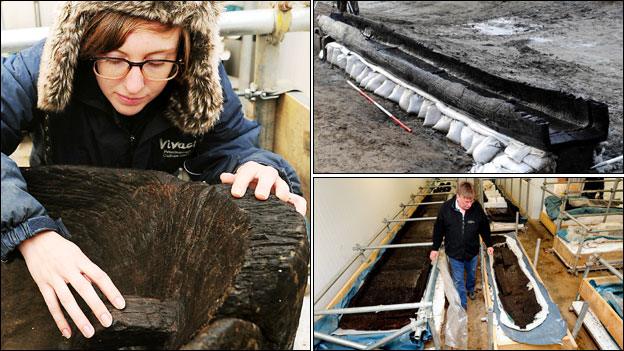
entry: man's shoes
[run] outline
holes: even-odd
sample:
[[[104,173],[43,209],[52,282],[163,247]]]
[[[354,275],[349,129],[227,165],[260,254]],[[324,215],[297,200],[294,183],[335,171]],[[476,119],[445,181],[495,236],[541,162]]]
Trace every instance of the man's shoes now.
[[[470,291],[468,295],[471,300],[475,300],[476,295],[474,291],[471,292]]]

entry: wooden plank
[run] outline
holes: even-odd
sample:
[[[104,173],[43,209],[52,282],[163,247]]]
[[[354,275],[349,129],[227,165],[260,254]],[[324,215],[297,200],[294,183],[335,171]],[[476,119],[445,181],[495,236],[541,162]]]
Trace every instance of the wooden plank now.
[[[555,224],[546,213],[547,212],[542,211],[540,215],[540,221],[547,229],[552,235],[556,235],[556,226]]]
[[[310,218],[310,150],[310,112],[309,105],[296,93],[286,93],[281,96],[277,103],[274,131],[274,152],[282,156],[292,165],[300,179],[303,192],[308,205],[307,215],[308,221]]]
[[[568,246],[564,242],[559,236],[555,236],[553,243],[553,249],[557,255],[568,268],[570,268],[574,265],[576,252],[572,252]],[[616,250],[607,252],[601,252],[600,257],[608,261],[622,261],[624,258],[624,252],[620,249]],[[584,254],[582,249],[577,265],[577,269],[584,269],[587,261],[592,254],[591,252],[585,253]]]
[[[582,299],[588,302],[590,307],[596,316],[603,324],[615,340],[619,347],[623,349],[623,326],[622,319],[613,309],[591,285],[588,280],[594,280],[599,284],[614,283],[621,282],[618,277],[610,276],[604,276],[606,277],[587,278],[583,279],[580,289],[580,295]]]

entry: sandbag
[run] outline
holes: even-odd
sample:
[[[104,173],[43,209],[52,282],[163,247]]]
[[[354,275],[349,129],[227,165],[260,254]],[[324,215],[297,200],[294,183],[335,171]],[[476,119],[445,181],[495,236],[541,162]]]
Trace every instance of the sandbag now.
[[[412,95],[416,95],[411,91],[412,90],[406,89],[404,90],[399,102],[399,106],[404,110],[406,111],[408,110],[408,106],[410,102],[410,99]]]
[[[430,101],[425,99],[422,104],[419,112],[418,113],[418,118],[425,118],[427,112],[429,108],[429,107],[433,105],[433,102]],[[437,120],[433,123],[437,122]]]
[[[427,110],[423,124],[423,126],[427,126],[431,127],[435,125],[439,121],[441,117],[441,113],[437,108],[435,105],[430,104],[430,107],[426,108],[426,104],[427,100],[423,104],[419,113],[419,118],[424,108],[428,109]]]
[[[326,52],[326,60],[331,63],[333,58],[333,54],[334,50],[336,50],[334,46],[328,45],[326,47],[327,54]]]
[[[420,110],[424,100],[422,97],[416,94],[412,94],[410,98],[407,110],[408,113],[413,114],[418,114]]]
[[[395,103],[399,103],[405,89],[405,88],[400,85],[396,84],[394,88],[388,99],[394,101]]]
[[[491,136],[488,136],[475,148],[472,154],[475,161],[479,162],[484,164],[489,162],[501,151],[502,145],[498,140]]]
[[[484,165],[480,164],[476,163],[478,164],[474,164],[472,168],[470,169],[469,173],[484,173],[482,172]]]
[[[551,160],[547,157],[542,157],[535,155],[531,153],[523,158],[522,162],[527,164],[528,165],[536,171],[540,171],[544,169],[550,162]]]
[[[471,143],[471,145],[466,152],[469,154],[472,154],[474,150],[485,138],[485,136],[473,131],[473,135]]]
[[[351,77],[355,79],[364,69],[366,66],[361,62],[358,62],[354,63],[352,68],[350,72],[349,73]]]
[[[523,158],[529,154],[531,149],[529,146],[520,144],[515,142],[511,142],[506,148],[505,150],[505,154],[506,154],[512,159],[517,162],[522,162]]]
[[[507,171],[500,167],[492,163],[488,163],[482,166],[481,173],[507,173],[510,171]]]
[[[466,127],[462,129],[461,134],[461,145],[466,151],[470,148],[472,141],[473,136],[474,134],[473,130],[469,127]]]
[[[355,79],[358,84],[361,84],[362,80],[366,78],[372,71],[368,66],[365,66],[361,72]]]
[[[347,60],[347,56],[348,55],[340,53],[342,54],[339,54],[336,60],[336,65],[342,69],[344,69],[346,68]]]
[[[505,168],[515,173],[530,173],[534,170],[528,165],[524,163],[515,161],[505,153],[501,153],[495,157],[492,161],[492,163],[503,168]]]
[[[350,72],[355,62],[358,62],[359,60],[356,56],[352,55],[348,55],[346,59],[346,63],[345,70],[348,74]]]
[[[444,115],[442,115],[433,127],[435,129],[441,132],[446,133],[449,131],[450,125],[453,120],[449,117]],[[437,110],[437,108],[432,106],[427,114],[428,116],[434,109]]]
[[[377,73],[377,75],[376,76],[372,78],[366,83],[365,88],[366,89],[373,92],[383,84],[386,79],[386,77],[381,74]]]
[[[379,73],[372,71],[360,82],[360,85],[361,87],[365,87],[369,82],[371,80],[376,77],[381,76]]]
[[[461,133],[465,126],[466,125],[462,122],[458,120],[453,120],[451,123],[447,136],[447,138],[457,144],[461,144]]]
[[[374,93],[385,98],[388,98],[394,89],[396,85],[396,84],[391,81],[390,79],[386,79],[381,85],[381,86],[374,90]]]

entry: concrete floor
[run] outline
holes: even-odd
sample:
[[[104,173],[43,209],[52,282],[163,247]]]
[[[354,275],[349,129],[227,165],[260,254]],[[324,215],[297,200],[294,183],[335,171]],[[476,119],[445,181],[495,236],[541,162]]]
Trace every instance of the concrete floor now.
[[[567,323],[568,328],[571,332],[577,319],[575,313],[568,310],[577,293],[580,282],[582,278],[582,272],[578,277],[568,273],[565,266],[554,253],[548,252],[553,244],[553,237],[540,222],[531,220],[528,224],[526,232],[518,234],[520,241],[532,261],[537,239],[541,237],[540,252],[537,268],[538,273],[542,279],[552,299],[558,306]],[[487,349],[487,323],[480,320],[487,315],[482,294],[478,294],[477,299],[468,301],[468,349]],[[582,328],[575,339],[579,349],[593,350],[598,347],[584,328]],[[477,289],[481,290],[481,268],[479,264],[477,271]],[[590,272],[589,277],[607,275],[609,271]]]

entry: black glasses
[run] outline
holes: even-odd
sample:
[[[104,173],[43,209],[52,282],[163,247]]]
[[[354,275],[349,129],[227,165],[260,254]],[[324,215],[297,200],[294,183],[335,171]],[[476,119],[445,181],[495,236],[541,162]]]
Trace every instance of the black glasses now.
[[[181,60],[148,60],[140,62],[132,62],[123,58],[101,57],[92,57],[91,59],[94,63],[93,68],[96,75],[106,79],[119,79],[123,78],[129,73],[133,66],[138,66],[145,78],[155,81],[165,81],[173,79],[178,73],[183,64]]]

